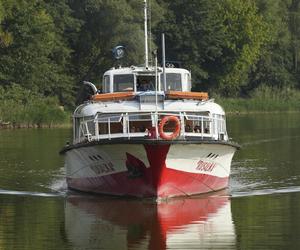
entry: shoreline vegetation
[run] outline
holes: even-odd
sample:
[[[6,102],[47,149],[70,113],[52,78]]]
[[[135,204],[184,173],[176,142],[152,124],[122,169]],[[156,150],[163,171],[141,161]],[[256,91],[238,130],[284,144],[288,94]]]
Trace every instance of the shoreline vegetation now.
[[[29,90],[24,88],[19,85],[13,85],[7,89],[0,86],[0,129],[5,128],[42,128],[65,127],[70,126],[71,122],[70,117],[70,112],[64,110],[56,97],[50,96],[46,97],[35,91]]]
[[[261,113],[265,113],[288,112],[300,112],[300,91],[295,89],[286,88],[282,89],[272,87],[262,86],[254,91],[249,97],[241,98],[226,98],[215,96],[215,101],[223,107],[227,114],[238,114]]]
[[[31,128],[67,128],[72,126],[71,118],[71,112],[65,111],[63,107],[59,105],[59,101],[54,97],[45,97],[35,92],[23,88],[18,85],[14,85],[6,90],[0,86],[0,100],[1,104],[0,109],[0,129]],[[265,86],[257,89],[248,97],[244,98],[224,98],[217,95],[214,97],[215,101],[223,107],[227,114],[234,115],[256,113],[296,112],[300,112],[300,91],[298,90],[286,88],[287,89],[280,89]]]
[[[83,79],[99,86],[104,72],[112,67],[139,65],[144,61],[144,1],[102,1],[88,0],[84,1],[14,0],[2,0],[0,7],[0,127],[17,128],[30,127],[54,127],[71,124],[71,113],[77,102],[84,98]],[[197,0],[188,2],[176,0],[151,0],[151,22],[147,23],[152,35],[148,37],[149,61],[154,64],[152,49],[157,48],[158,62],[162,62],[161,47],[161,34],[165,33],[167,62],[189,70],[192,74],[194,91],[207,91],[225,110],[227,114],[280,112],[294,112],[300,110],[300,0]],[[126,48],[126,55],[120,60],[115,60],[112,55],[112,48],[120,44]]]

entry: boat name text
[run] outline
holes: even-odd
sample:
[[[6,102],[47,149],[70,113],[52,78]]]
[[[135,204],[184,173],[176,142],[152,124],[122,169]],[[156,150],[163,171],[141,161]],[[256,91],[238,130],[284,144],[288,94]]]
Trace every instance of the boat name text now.
[[[200,171],[208,172],[212,172],[215,167],[216,167],[216,163],[207,162],[200,160],[199,160],[197,164],[197,165],[196,169]]]
[[[96,174],[104,174],[112,172],[116,171],[115,170],[113,164],[110,162],[106,163],[104,163],[97,165],[92,165],[91,168]]]

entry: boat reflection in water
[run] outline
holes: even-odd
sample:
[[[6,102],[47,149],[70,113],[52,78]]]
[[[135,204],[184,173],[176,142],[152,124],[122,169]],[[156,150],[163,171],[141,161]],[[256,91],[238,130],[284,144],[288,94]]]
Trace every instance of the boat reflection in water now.
[[[165,202],[157,203],[145,200],[132,200],[74,195],[68,197],[65,208],[65,222],[66,232],[69,240],[75,249],[164,249],[168,248],[185,249],[223,249],[235,247],[235,237],[234,226],[232,222],[230,201],[228,196],[218,195],[194,198],[174,199]]]

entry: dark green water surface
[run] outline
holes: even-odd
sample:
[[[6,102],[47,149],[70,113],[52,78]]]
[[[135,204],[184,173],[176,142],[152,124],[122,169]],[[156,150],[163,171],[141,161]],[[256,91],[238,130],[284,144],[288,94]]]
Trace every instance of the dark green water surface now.
[[[157,203],[151,200],[138,200],[86,195],[67,191],[64,177],[63,158],[57,154],[60,149],[71,136],[71,129],[65,129],[0,130],[0,250],[37,249],[171,249],[300,249],[300,113],[292,114],[272,114],[233,116],[227,118],[227,125],[230,136],[242,145],[242,150],[238,151],[233,160],[230,187],[228,191],[189,199],[172,199],[166,202]]]

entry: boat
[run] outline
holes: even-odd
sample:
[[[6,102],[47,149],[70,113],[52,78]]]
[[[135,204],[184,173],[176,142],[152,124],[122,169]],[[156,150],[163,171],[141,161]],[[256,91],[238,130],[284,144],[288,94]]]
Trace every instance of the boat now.
[[[224,189],[228,187],[232,157],[240,145],[230,140],[227,133],[225,113],[222,107],[209,98],[207,92],[192,92],[191,72],[183,68],[177,67],[170,63],[166,63],[165,54],[164,35],[162,48],[163,60],[162,66],[158,66],[156,55],[154,65],[149,65],[147,39],[147,14],[145,14],[145,62],[142,66],[118,67],[111,68],[104,73],[101,91],[93,84],[89,82],[84,82],[93,90],[93,95],[75,109],[73,116],[73,142],[65,146],[60,152],[65,157],[66,179],[69,188],[80,191],[121,196],[168,198],[178,196],[190,196]],[[124,49],[121,45],[113,49],[117,59],[124,55]],[[147,6],[145,1],[145,13],[147,13]]]
[[[236,243],[236,236],[235,229],[232,217],[231,202],[228,195],[219,194],[188,198],[178,198],[172,199],[167,202],[159,202],[147,201],[136,199],[115,199],[111,197],[97,197],[93,196],[76,194],[67,196],[64,208],[65,220],[65,233],[66,237],[72,246],[77,249],[126,249],[217,249],[221,247],[223,249],[231,249]],[[115,237],[112,241],[112,233]]]

